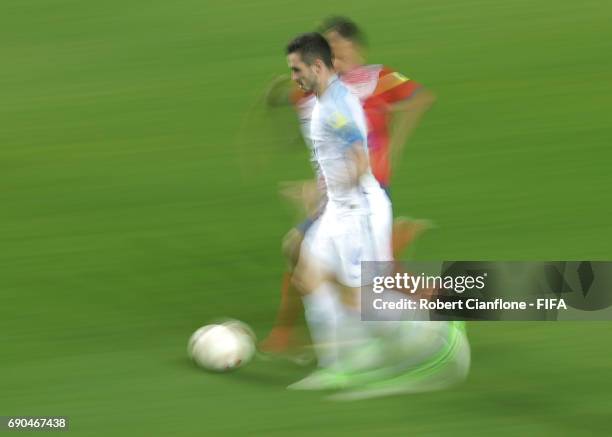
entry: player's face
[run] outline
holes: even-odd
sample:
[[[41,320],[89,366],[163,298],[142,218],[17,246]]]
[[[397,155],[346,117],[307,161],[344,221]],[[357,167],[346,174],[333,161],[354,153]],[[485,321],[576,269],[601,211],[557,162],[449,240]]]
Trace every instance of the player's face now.
[[[297,53],[290,53],[287,58],[289,67],[291,71],[291,79],[303,90],[307,92],[313,91],[317,82],[317,78],[314,66],[309,66],[303,62],[301,56]]]
[[[325,37],[330,45],[332,50],[334,67],[339,74],[342,74],[349,70],[353,65],[357,56],[356,49],[353,43],[339,35],[336,31],[330,31],[325,33]]]

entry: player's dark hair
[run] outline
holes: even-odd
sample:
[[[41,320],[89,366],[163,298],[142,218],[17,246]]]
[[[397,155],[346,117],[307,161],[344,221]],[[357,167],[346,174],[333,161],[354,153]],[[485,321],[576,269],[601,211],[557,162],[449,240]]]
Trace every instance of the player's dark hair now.
[[[319,32],[323,33],[332,32],[330,31],[336,32],[343,38],[364,47],[367,45],[367,40],[365,35],[357,25],[356,23],[346,17],[338,16],[332,16],[324,19],[319,28]]]
[[[298,36],[289,43],[286,48],[287,55],[294,53],[299,53],[304,63],[308,65],[312,65],[316,59],[321,59],[328,68],[333,68],[331,48],[325,38],[319,34],[320,33],[313,32],[311,33],[306,33]]]

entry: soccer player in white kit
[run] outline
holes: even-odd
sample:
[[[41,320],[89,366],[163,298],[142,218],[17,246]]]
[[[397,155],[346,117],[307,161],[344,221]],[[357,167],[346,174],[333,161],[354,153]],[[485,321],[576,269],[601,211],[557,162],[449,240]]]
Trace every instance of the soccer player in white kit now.
[[[305,91],[312,91],[317,97],[310,124],[310,135],[316,170],[325,183],[327,200],[323,213],[310,230],[303,244],[294,279],[302,292],[306,316],[320,367],[325,370],[317,372],[290,387],[298,389],[324,388],[331,377],[336,377],[342,353],[336,345],[358,340],[367,336],[359,314],[362,261],[392,261],[391,238],[392,214],[389,199],[372,174],[369,164],[367,144],[367,129],[364,112],[359,101],[338,78],[333,69],[331,50],[326,40],[319,33],[308,33],[295,38],[287,47],[287,58],[293,80]]]
[[[463,329],[454,327],[455,322],[362,322],[360,315],[360,288],[362,284],[361,261],[392,261],[391,238],[392,216],[390,200],[372,174],[369,164],[365,116],[359,101],[338,79],[333,69],[331,51],[327,41],[318,33],[308,33],[295,38],[287,47],[287,59],[292,78],[303,90],[315,93],[316,99],[309,129],[315,170],[325,185],[327,200],[323,213],[310,229],[303,242],[294,276],[296,284],[302,293],[306,318],[311,334],[320,369],[288,387],[301,390],[350,388],[335,398],[347,400],[405,392],[417,392],[441,389],[464,379],[468,372],[470,359],[469,346]],[[392,366],[385,356],[385,344],[397,348],[401,360]],[[392,326],[405,329],[389,331]]]

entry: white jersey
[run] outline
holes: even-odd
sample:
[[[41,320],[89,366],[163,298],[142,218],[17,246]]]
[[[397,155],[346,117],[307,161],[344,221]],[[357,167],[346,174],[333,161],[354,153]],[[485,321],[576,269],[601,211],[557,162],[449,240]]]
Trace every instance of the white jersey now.
[[[381,189],[369,170],[361,178],[359,183],[355,184],[351,179],[353,165],[347,152],[355,143],[360,143],[367,157],[367,126],[365,116],[359,100],[337,77],[333,75],[323,95],[317,98],[312,113],[310,123],[310,138],[317,166],[325,181],[328,199],[334,208],[349,209],[358,212],[365,212],[369,209],[367,205],[366,192]]]

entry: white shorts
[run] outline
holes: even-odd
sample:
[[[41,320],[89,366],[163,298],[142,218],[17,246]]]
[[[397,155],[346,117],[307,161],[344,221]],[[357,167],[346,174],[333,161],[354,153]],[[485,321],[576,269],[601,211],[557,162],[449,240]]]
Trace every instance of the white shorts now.
[[[391,204],[387,195],[382,189],[378,189],[366,195],[369,210],[355,211],[336,207],[333,202],[328,202],[323,213],[314,223],[305,236],[302,251],[327,272],[334,274],[339,282],[351,288],[357,288],[363,285],[361,275],[361,261],[393,261],[391,244],[392,218]]]

